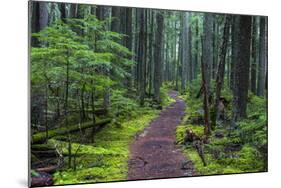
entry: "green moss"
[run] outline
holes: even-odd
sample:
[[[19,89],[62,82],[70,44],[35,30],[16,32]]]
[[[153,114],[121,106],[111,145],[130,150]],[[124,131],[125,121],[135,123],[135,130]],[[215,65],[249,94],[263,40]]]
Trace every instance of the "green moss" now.
[[[188,124],[188,128],[192,130],[192,132],[194,132],[197,136],[202,137],[204,134],[204,126],[198,125],[194,125],[190,124],[189,126]]]
[[[184,154],[193,162],[198,173],[202,174],[200,175],[205,175],[224,174],[235,173],[239,173],[246,172],[241,169],[238,168],[233,165],[227,165],[223,164],[216,160],[209,154],[205,154],[205,157],[207,162],[207,166],[204,166],[200,157],[195,149],[191,147],[189,147],[184,149]]]
[[[163,107],[167,107],[168,106],[172,103],[175,102],[175,99],[171,98],[168,94],[169,88],[164,85],[164,86],[160,88],[160,92],[161,104]]]
[[[136,134],[144,129],[149,123],[152,120],[158,115],[159,111],[143,108],[139,109],[141,115],[132,120],[121,123],[121,129],[112,124],[106,127],[95,135],[95,144],[81,145],[78,154],[76,161],[77,167],[76,171],[66,168],[54,173],[55,185],[79,183],[87,183],[124,180],[127,179],[127,175],[128,167],[127,163],[129,158],[129,145]],[[58,141],[53,139],[48,142],[61,147],[64,153],[67,153],[67,142]],[[73,152],[79,147],[79,143],[73,143],[72,146]]]
[[[238,152],[239,157],[235,160],[235,164],[238,168],[243,169],[243,170],[252,172],[253,171],[262,171],[263,169],[263,162],[259,153],[255,148],[247,144],[243,146],[242,150]],[[254,169],[252,168],[255,167]]]
[[[265,171],[266,167],[267,145],[267,127],[266,102],[263,98],[250,94],[247,111],[248,118],[244,119],[237,123],[237,128],[233,130],[229,130],[229,122],[224,122],[223,126],[219,128],[215,126],[209,138],[209,143],[204,145],[205,160],[208,166],[204,166],[200,157],[195,148],[190,145],[183,145],[183,151],[187,158],[194,162],[193,163],[197,172],[203,175],[222,174]],[[186,129],[190,129],[197,134],[201,136],[204,134],[204,126],[198,126],[198,118],[203,117],[202,104],[202,99],[195,98],[200,88],[191,85],[189,91],[184,95],[179,96],[186,101],[186,114],[182,121],[181,125],[178,126],[176,130],[176,138],[178,144],[182,144],[185,136]],[[231,101],[232,97],[231,91],[227,89],[223,89],[222,95],[226,100]],[[226,109],[226,117],[231,119],[232,113],[232,107],[230,102]]]
[[[74,131],[78,129],[79,131],[79,125],[72,125],[68,127],[64,127],[53,129],[54,130],[49,130],[48,133],[49,138],[51,138],[58,135],[63,135],[69,132],[70,132]],[[41,141],[45,140],[46,133],[44,132],[39,132],[41,133],[37,133],[33,135],[32,136],[32,142],[34,143],[43,142]],[[80,125],[81,129],[89,128],[92,127],[92,122],[87,122]],[[105,124],[110,123],[111,119],[105,119],[103,120],[97,120],[96,125],[103,124]]]
[[[184,142],[184,140],[187,128],[186,126],[180,125],[181,126],[177,126],[176,131],[176,143],[179,144],[183,144]]]

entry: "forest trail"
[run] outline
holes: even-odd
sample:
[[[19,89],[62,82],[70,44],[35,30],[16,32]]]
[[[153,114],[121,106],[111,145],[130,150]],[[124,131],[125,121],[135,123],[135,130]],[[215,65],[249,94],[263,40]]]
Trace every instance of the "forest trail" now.
[[[181,121],[184,115],[185,111],[185,103],[182,99],[178,98],[178,93],[175,91],[170,91],[169,95],[177,101],[171,104],[167,108],[163,110],[157,118],[153,120],[147,128],[139,135],[137,137],[130,147],[130,152],[128,180],[142,179],[165,178],[172,177],[191,176],[196,175],[192,162],[185,157],[182,153],[180,148],[175,145],[175,131],[177,126]]]

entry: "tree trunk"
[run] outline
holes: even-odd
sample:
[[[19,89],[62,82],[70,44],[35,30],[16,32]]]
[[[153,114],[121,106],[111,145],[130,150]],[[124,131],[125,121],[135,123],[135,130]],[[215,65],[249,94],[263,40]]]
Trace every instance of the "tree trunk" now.
[[[67,130],[68,142],[68,152],[69,156],[68,161],[68,166],[70,169],[71,165],[71,151],[72,153],[71,142],[70,133],[68,129],[69,129],[68,116],[68,104],[69,88],[69,71],[70,63],[68,58],[66,66],[66,75],[65,92],[65,102],[64,111],[65,121],[65,125],[68,131]],[[68,50],[68,55],[67,55],[69,59],[69,52]]]
[[[96,127],[96,123],[95,112],[95,88],[92,89],[91,97],[91,101],[92,115],[92,131],[91,135],[92,143],[94,143],[94,135]],[[91,84],[94,85],[94,83]]]
[[[199,54],[200,56],[199,48],[199,44],[200,40],[199,31],[198,19],[196,19],[195,31],[196,39],[195,44],[195,48],[196,52],[194,56],[194,72],[195,78],[194,76],[195,80],[197,78],[198,70],[198,65],[200,65],[199,62]]]
[[[249,16],[237,16],[233,19],[235,19],[235,27],[238,27],[239,29],[238,35],[235,42],[237,42],[237,54],[235,72],[235,81],[233,102],[234,112],[234,121],[241,119],[246,117],[247,101],[248,96],[249,78],[250,55],[251,33],[251,17]]]
[[[264,96],[265,82],[265,63],[266,59],[265,52],[266,54],[265,49],[266,42],[265,39],[265,17],[261,17],[260,20],[260,27],[259,44],[259,63],[258,80],[258,84],[257,95],[260,96]]]
[[[232,17],[231,34],[231,43],[232,47],[231,48],[231,64],[230,69],[231,67],[230,76],[230,87],[233,92],[234,92],[235,80],[235,69],[238,56],[237,54],[238,50],[238,45],[237,40],[239,33],[238,34],[239,30],[238,25],[240,23],[235,23],[239,20],[235,19],[235,16]]]
[[[141,10],[140,11],[140,23],[139,42],[138,60],[139,68],[139,81],[140,87],[139,91],[140,95],[140,105],[142,106],[144,105],[145,91],[145,74],[146,68],[145,55],[145,10],[143,9]]]
[[[226,16],[225,20],[226,18],[224,29],[223,38],[220,55],[216,80],[216,94],[215,109],[215,113],[214,117],[216,117],[212,120],[215,122],[212,122],[215,127],[216,123],[216,122],[219,118],[220,113],[219,110],[219,105],[221,94],[221,90],[223,86],[224,77],[225,73],[225,69],[226,59],[227,48],[229,37],[229,33],[231,18],[231,16]]]
[[[48,87],[46,84],[45,91],[45,98],[46,96],[45,101],[45,125],[46,139],[46,144],[48,141],[48,133],[49,129],[48,124]]]
[[[203,50],[202,54],[203,62],[205,69],[205,75],[206,75],[205,79],[207,90],[208,95],[210,94],[210,90],[211,72],[211,67],[213,63],[213,15],[211,14],[206,13],[204,17],[203,24],[203,44],[202,48]],[[208,98],[210,97],[209,95]]]
[[[190,70],[188,70],[189,60],[189,47],[188,42],[189,44],[188,38],[189,28],[188,23],[189,17],[189,13],[185,12],[183,13],[182,14],[182,31],[181,38],[182,42],[181,51],[181,68],[182,66],[181,73],[181,88],[182,92],[185,92],[186,90],[186,82],[189,76],[187,72]]]
[[[46,26],[48,26],[49,19],[48,8],[48,3],[46,2],[40,2],[39,5],[39,31],[43,30]]]
[[[257,71],[256,72],[257,66],[257,57],[258,53],[256,41],[257,30],[257,26],[256,21],[257,23],[257,18],[253,17],[252,18],[252,35],[251,52],[251,83],[251,90],[255,95],[256,93],[257,88],[256,83],[257,83],[256,79]]]
[[[189,26],[188,33],[187,51],[187,62],[188,60],[187,67],[187,81],[190,83],[191,82],[193,78],[193,73],[194,75],[193,71],[192,56],[192,33],[191,26]]]
[[[120,15],[120,7],[112,7],[112,19],[111,26],[111,30],[115,32],[120,32],[120,17],[119,19]]]
[[[154,81],[154,98],[156,102],[160,104],[161,101],[160,96],[161,77],[162,69],[162,57],[161,53],[163,49],[163,44],[162,46],[163,40],[163,34],[164,22],[164,18],[162,14],[163,13],[159,11],[156,15],[156,24],[155,43],[155,49],[154,58],[155,62]]]
[[[203,58],[203,55],[202,56],[201,66],[202,80],[202,86],[204,97],[203,101],[204,115],[204,124],[205,122],[204,134],[208,136],[209,135],[211,134],[210,114],[209,107],[209,99],[208,86],[208,82],[206,82],[206,76],[207,78],[206,71],[207,67],[206,63]],[[202,39],[202,46],[203,52],[204,54],[204,44],[203,40],[205,39]]]
[[[154,13],[151,9],[150,27],[149,44],[149,52],[150,60],[149,64],[150,68],[148,69],[150,69],[149,80],[149,92],[148,90],[150,97],[152,94],[153,81],[154,65],[154,58],[153,54],[154,50],[154,28],[153,30],[154,26]]]

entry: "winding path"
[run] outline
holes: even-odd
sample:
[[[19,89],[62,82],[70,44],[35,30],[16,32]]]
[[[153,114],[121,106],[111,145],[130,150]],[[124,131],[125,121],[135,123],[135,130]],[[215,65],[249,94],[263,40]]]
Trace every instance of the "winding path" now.
[[[148,127],[139,135],[136,137],[135,141],[131,144],[130,149],[129,169],[128,176],[128,180],[145,179],[165,178],[174,177],[192,176],[196,175],[192,162],[186,159],[184,155],[181,153],[181,149],[175,145],[175,133],[176,127],[181,121],[184,115],[185,107],[184,101],[178,98],[178,94],[176,91],[172,91],[168,94],[177,101],[170,105],[160,113],[159,117],[152,121]]]

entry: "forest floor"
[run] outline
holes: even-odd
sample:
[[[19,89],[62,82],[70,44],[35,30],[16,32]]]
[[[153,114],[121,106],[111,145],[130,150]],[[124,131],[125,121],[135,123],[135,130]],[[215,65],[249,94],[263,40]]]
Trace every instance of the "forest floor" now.
[[[175,144],[176,142],[175,133],[177,125],[181,123],[182,118],[184,117],[185,111],[185,103],[182,99],[178,98],[178,93],[175,91],[170,91],[169,93],[170,97],[174,98],[176,101],[170,105],[160,113],[159,117],[153,120],[150,124],[142,133],[137,136],[135,140],[130,146],[130,154],[129,165],[128,178],[129,180],[142,179],[165,178],[174,177],[189,176],[193,176],[197,174],[195,170],[192,162],[183,155],[181,149]]]

